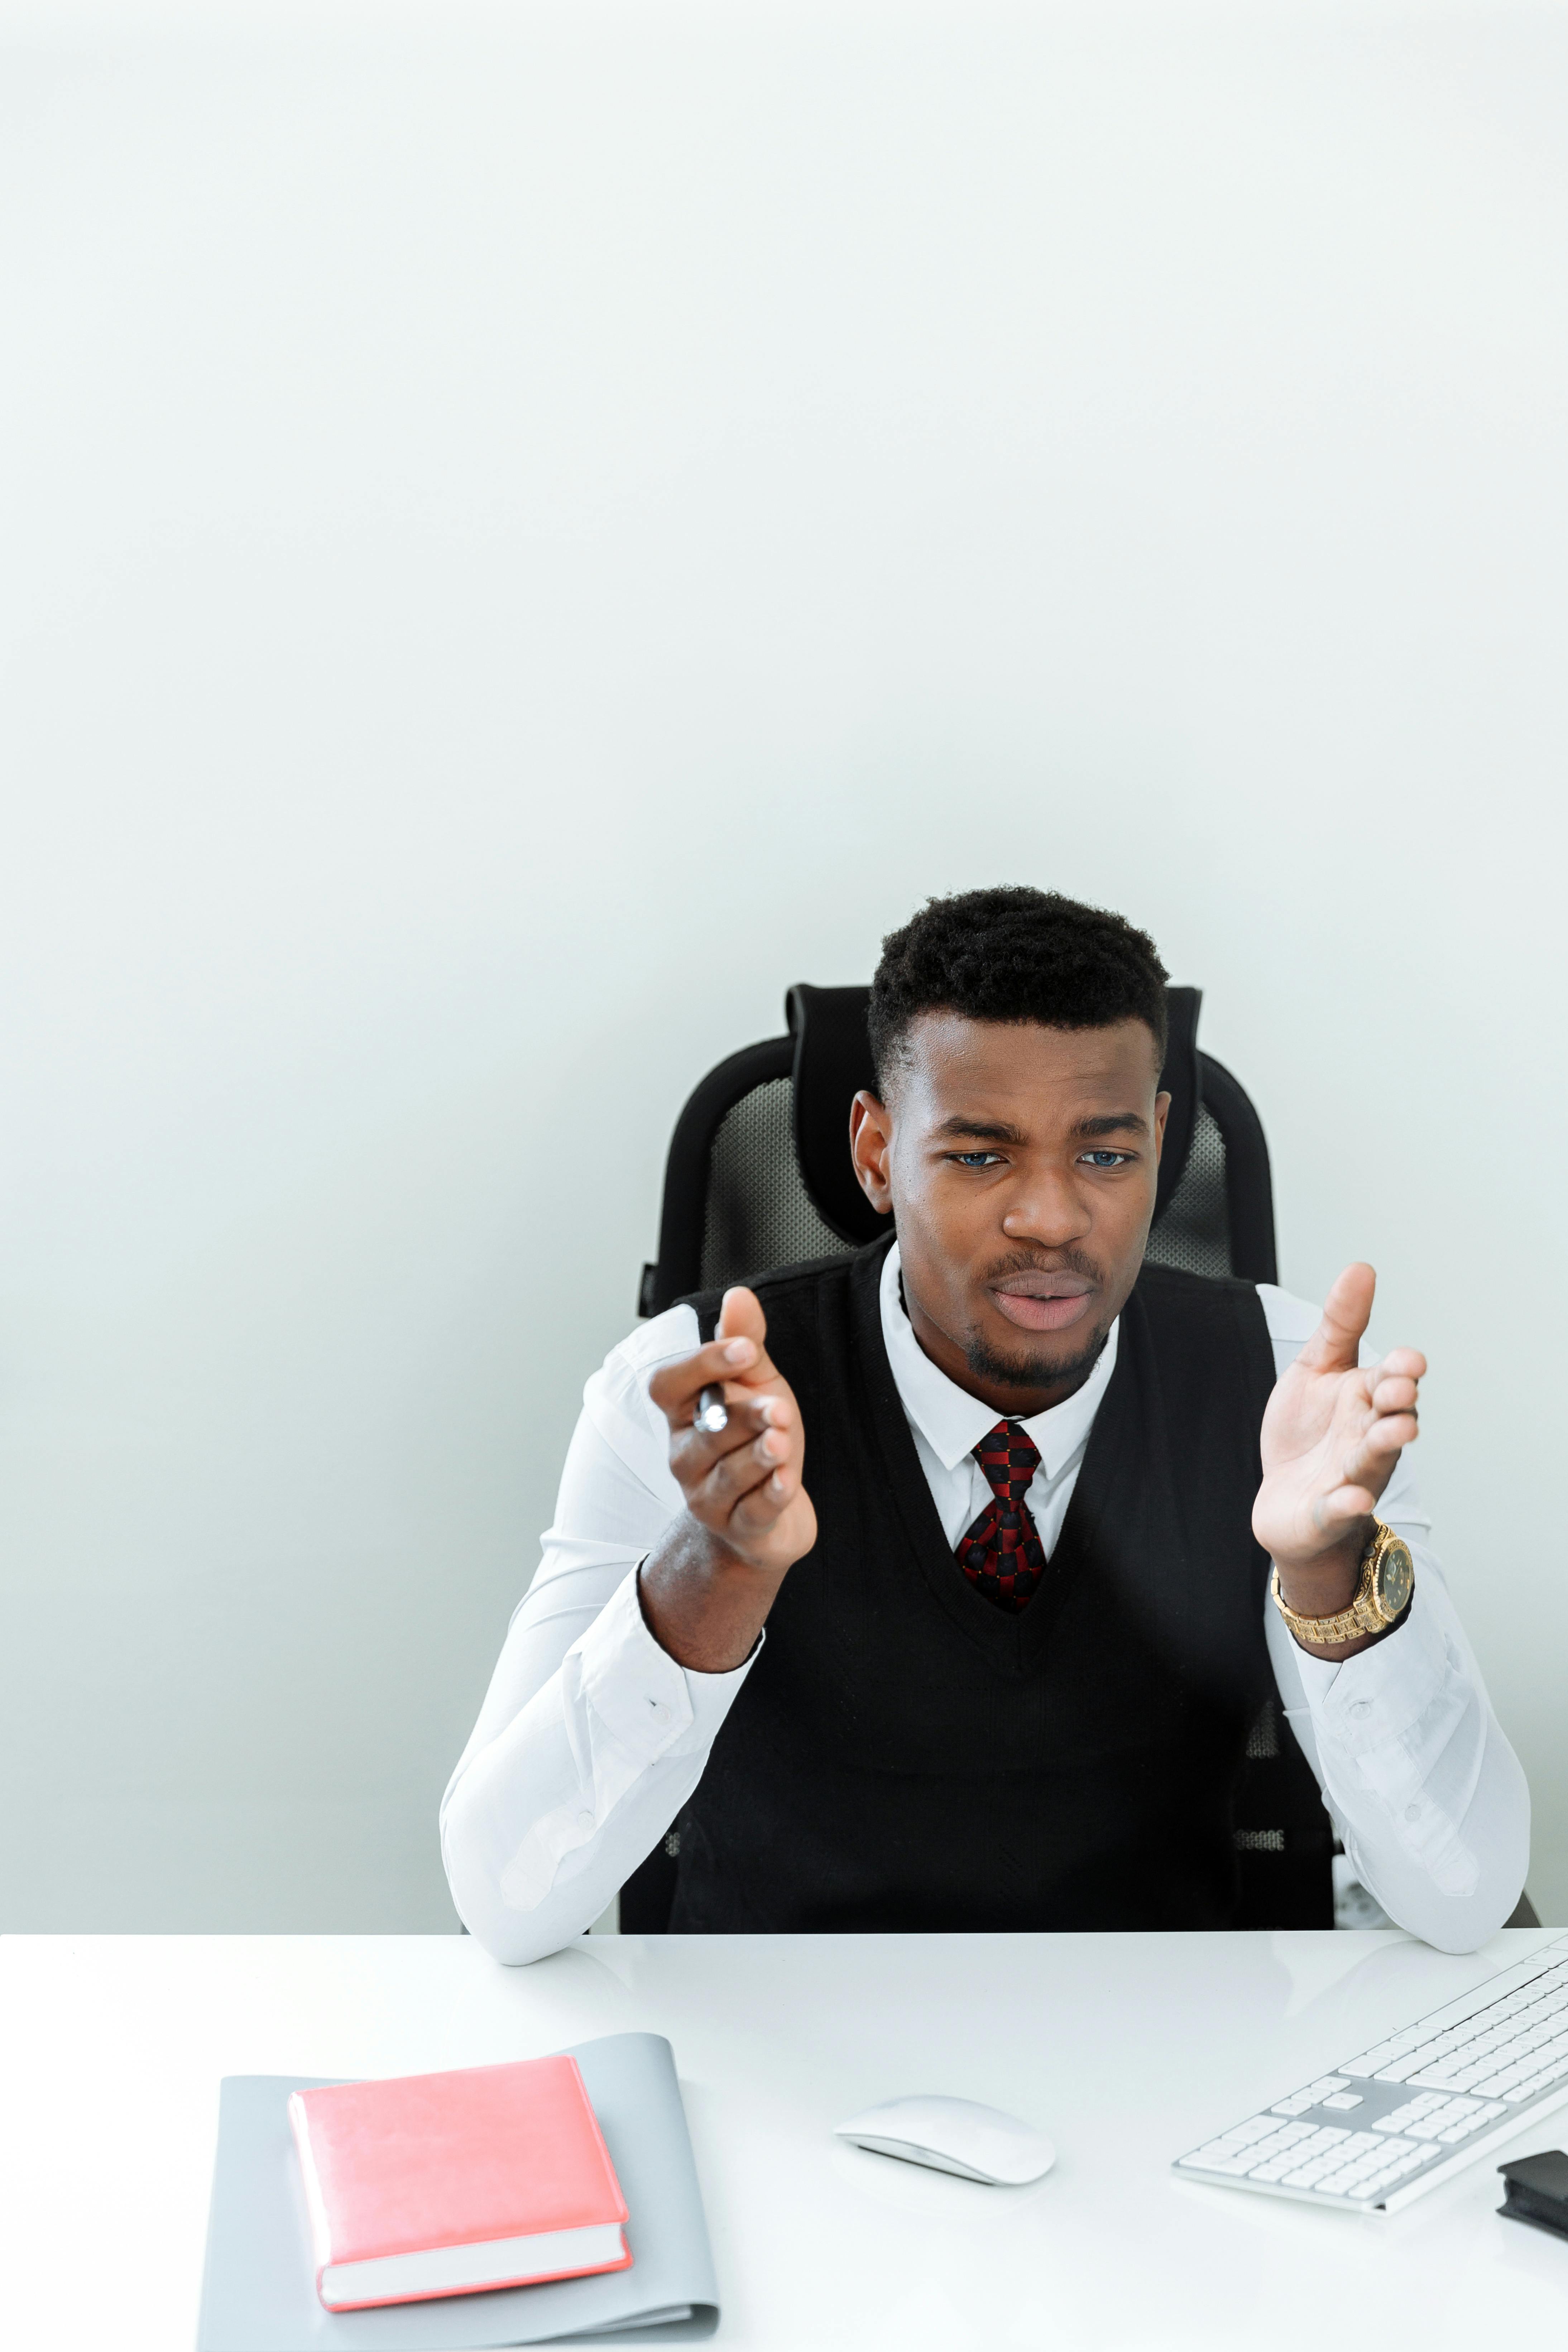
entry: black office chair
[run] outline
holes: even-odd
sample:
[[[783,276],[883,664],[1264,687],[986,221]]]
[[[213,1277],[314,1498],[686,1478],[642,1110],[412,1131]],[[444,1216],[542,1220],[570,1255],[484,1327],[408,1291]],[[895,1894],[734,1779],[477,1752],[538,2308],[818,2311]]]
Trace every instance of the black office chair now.
[[[796,986],[786,996],[787,1034],[731,1055],[699,1084],[679,1118],[668,1157],[657,1263],[643,1267],[638,1312],[655,1315],[687,1294],[805,1260],[847,1255],[888,1231],[858,1184],[847,1153],[847,1108],[857,1089],[874,1084],[867,1024],[868,989]],[[1172,1097],[1148,1254],[1152,1260],[1194,1273],[1273,1282],[1278,1278],[1268,1153],[1258,1114],[1237,1080],[1195,1044],[1201,991],[1174,987],[1167,991],[1170,1038],[1162,1086]],[[1270,1699],[1253,1726],[1234,1803],[1242,1927],[1332,1926],[1331,1827],[1311,1772]],[[664,1932],[674,1894],[678,1827],[625,1884],[619,1913],[624,1932]]]

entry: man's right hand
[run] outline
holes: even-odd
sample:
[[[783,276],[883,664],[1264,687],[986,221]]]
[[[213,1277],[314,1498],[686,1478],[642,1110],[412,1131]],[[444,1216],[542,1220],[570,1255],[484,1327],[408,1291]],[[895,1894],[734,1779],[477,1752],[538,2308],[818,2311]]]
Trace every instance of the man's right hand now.
[[[638,1584],[645,1615],[659,1644],[683,1664],[706,1672],[729,1671],[748,1657],[784,1574],[816,1541],[816,1513],[803,1485],[804,1433],[797,1401],[765,1352],[766,1320],[754,1293],[738,1286],[725,1293],[714,1341],[654,1374],[648,1393],[670,1423],[670,1465],[685,1496],[686,1510],[643,1565]],[[725,1430],[710,1436],[693,1425],[701,1390],[721,1384],[730,1420]]]

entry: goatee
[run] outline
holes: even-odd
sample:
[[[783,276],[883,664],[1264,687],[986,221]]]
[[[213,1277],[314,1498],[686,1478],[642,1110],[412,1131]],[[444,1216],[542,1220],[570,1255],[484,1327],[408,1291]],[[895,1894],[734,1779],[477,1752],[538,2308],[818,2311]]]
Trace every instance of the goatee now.
[[[1094,1369],[1107,1343],[1110,1325],[1094,1332],[1084,1348],[1075,1356],[1062,1360],[1032,1353],[1005,1354],[990,1346],[983,1337],[972,1331],[965,1346],[965,1360],[972,1376],[990,1385],[1028,1391],[1060,1389],[1068,1393],[1079,1387]]]

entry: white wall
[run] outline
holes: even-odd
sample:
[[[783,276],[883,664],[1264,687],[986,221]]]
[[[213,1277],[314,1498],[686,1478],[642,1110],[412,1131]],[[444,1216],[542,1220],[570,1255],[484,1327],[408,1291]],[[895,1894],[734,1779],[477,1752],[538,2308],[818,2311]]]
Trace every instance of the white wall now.
[[[1568,571],[1568,20],[1561,9],[766,7],[568,4],[386,14],[0,10],[0,254],[6,633],[0,864],[0,1500],[4,1585],[0,1893],[5,1924],[43,1927],[449,1927],[434,1810],[532,1558],[583,1377],[629,1322],[673,1115],[694,1078],[731,1046],[776,1030],[785,984],[866,977],[880,934],[930,892],[1006,877],[1048,883],[1123,908],[1206,992],[1203,1034],[1258,1099],[1275,1154],[1284,1279],[1311,1295],[1353,1254],[1383,1269],[1382,1329],[1431,1353],[1423,1467],[1453,1582],[1536,1794],[1535,1895],[1568,1919],[1567,1607],[1557,1487],[1563,1325],[1563,639]]]

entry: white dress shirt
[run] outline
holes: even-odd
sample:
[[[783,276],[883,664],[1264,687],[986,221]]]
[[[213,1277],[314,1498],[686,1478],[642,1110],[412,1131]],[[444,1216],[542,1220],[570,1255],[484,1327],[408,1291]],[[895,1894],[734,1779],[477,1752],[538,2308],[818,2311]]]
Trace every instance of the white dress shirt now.
[[[698,1784],[711,1746],[759,1652],[729,1674],[683,1669],[652,1637],[639,1607],[636,1570],[684,1506],[668,1462],[668,1426],[647,1393],[654,1370],[700,1345],[695,1311],[683,1305],[649,1320],[613,1350],[587,1384],[538,1571],[515,1614],[476,1726],[442,1801],[441,1834],[449,1885],[463,1922],[501,1960],[523,1963],[559,1949],[590,1925],[665,1832]],[[1529,1796],[1521,1770],[1498,1725],[1430,1544],[1430,1525],[1402,1456],[1378,1508],[1415,1556],[1415,1594],[1403,1625],[1382,1642],[1338,1664],[1304,1652],[1266,1599],[1266,1636],[1281,1701],[1360,1879],[1397,1923],[1445,1950],[1473,1950],[1505,1921],[1521,1894],[1528,1858]],[[995,1425],[996,1412],[951,1381],[921,1351],[902,1306],[897,1244],[885,1260],[879,1305],[889,1364],[949,1542],[952,1547],[993,1496],[972,1447]],[[1047,1556],[1056,1544],[1118,1349],[1115,1324],[1095,1370],[1072,1398],[1021,1423],[1041,1455],[1026,1499]],[[1318,1310],[1270,1286],[1258,1286],[1279,1374],[1319,1322]]]

